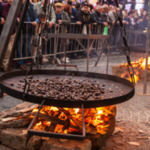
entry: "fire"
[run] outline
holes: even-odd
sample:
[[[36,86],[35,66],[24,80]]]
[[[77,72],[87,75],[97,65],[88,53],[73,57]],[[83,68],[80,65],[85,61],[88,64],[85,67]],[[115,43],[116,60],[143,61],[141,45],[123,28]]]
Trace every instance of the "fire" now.
[[[74,108],[75,113],[77,114],[79,112],[79,108]]]
[[[134,76],[135,82],[136,84],[139,80],[140,82],[140,76],[139,78],[140,70],[145,70],[145,67],[146,59],[142,57],[141,58],[135,61],[132,61],[131,63],[134,70]],[[119,76],[122,78],[126,78],[130,81],[132,81],[130,77],[129,76],[129,75],[128,71],[126,71]],[[148,69],[150,69],[150,57],[148,57]],[[128,64],[127,63],[123,63],[122,66],[123,67],[127,68]]]
[[[141,67],[144,71],[145,69],[145,67],[146,59],[143,59],[143,64],[142,62]],[[148,69],[150,69],[150,57],[148,57]]]
[[[64,122],[64,126],[63,124],[56,124],[55,128],[54,128],[53,132],[67,134],[74,133],[81,133],[82,131],[82,109],[78,108],[66,108],[62,109],[55,107],[47,106],[43,106],[39,113],[42,115],[46,115],[44,114],[51,116],[52,118],[55,117],[55,119],[58,118],[59,122]],[[107,129],[110,115],[113,115],[111,111],[111,106],[107,107],[101,107],[88,109],[84,109],[84,116],[85,120],[86,128],[91,128],[91,130],[95,129],[98,133],[103,134],[104,134]],[[54,126],[55,122],[54,124],[53,119],[51,121],[47,120],[44,119],[45,117],[42,119],[40,116],[37,121],[39,122],[35,124],[33,128],[35,130],[48,131],[48,129],[50,129],[51,125]],[[38,110],[37,108],[32,111],[33,112],[37,112]],[[68,117],[67,115],[68,113],[69,115]],[[69,118],[69,122],[67,121]],[[50,132],[52,132],[53,131],[49,131]],[[67,111],[67,114],[66,113]]]
[[[42,122],[40,122],[35,125],[38,126],[42,125]]]
[[[138,78],[140,77],[134,74],[134,79],[136,84],[140,79]],[[132,82],[131,76],[130,78],[127,79],[131,82]]]

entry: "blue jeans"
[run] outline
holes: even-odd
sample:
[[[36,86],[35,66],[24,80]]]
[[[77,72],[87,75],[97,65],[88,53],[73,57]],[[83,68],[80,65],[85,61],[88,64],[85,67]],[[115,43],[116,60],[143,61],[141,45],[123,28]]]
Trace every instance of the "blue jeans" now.
[[[20,36],[17,47],[17,58],[26,57],[30,56],[31,48],[31,41],[32,33],[28,33],[26,34],[22,34],[22,36]],[[16,62],[20,65],[21,65],[25,64],[25,60],[19,60]],[[22,50],[21,48],[22,46]]]

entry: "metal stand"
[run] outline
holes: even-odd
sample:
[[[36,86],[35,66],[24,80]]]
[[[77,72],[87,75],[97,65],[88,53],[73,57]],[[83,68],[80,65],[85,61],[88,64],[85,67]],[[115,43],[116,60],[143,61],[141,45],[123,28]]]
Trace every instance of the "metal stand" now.
[[[106,74],[108,74],[108,68],[109,62],[110,48],[107,42],[107,40],[103,40],[105,41],[102,41],[102,46],[104,47],[101,52],[100,52],[98,57],[96,61],[94,66],[96,67],[98,65],[98,61],[99,62],[103,52],[104,52],[105,44],[108,50],[107,59],[107,60]]]

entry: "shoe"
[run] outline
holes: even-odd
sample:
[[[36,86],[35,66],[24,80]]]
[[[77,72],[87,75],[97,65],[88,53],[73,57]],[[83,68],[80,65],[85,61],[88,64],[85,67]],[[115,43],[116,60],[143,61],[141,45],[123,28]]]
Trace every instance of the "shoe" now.
[[[70,58],[66,57],[66,60],[70,60]]]
[[[105,52],[104,54],[103,52],[101,56],[103,57],[106,56]]]
[[[31,65],[31,62],[29,61],[28,60],[26,64],[28,65]]]
[[[63,62],[65,62],[65,57],[64,57],[60,60]],[[66,63],[69,63],[70,62],[66,57]]]
[[[72,56],[72,59],[79,59],[79,58],[77,54],[78,53],[74,53]]]
[[[45,63],[49,62],[49,59],[45,57],[43,57],[42,62]]]
[[[25,69],[27,69],[29,68],[25,65],[23,65]]]
[[[19,69],[24,70],[25,70],[27,69],[23,66],[25,65],[21,65],[20,64]]]
[[[118,51],[116,51],[111,54],[118,55],[122,52]]]

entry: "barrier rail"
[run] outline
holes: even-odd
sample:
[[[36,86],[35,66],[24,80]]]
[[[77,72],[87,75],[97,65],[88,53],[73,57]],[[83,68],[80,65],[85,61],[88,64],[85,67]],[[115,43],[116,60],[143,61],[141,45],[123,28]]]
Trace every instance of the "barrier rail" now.
[[[60,38],[56,37],[48,37],[49,34],[53,33],[57,34],[58,33],[67,35],[68,34],[74,34],[75,37],[78,34],[82,37],[82,35],[103,35],[104,27],[105,26],[99,25],[91,24],[89,28],[89,25],[78,25],[75,23],[71,23],[70,25],[66,26],[56,24],[52,26],[54,27],[48,28],[47,29],[46,24],[42,24],[41,29],[39,26],[35,28],[31,25],[31,22],[24,22],[25,27],[21,31],[20,39],[18,42],[18,47],[14,60],[32,59],[30,58],[32,57],[36,57],[37,49],[38,48],[41,49],[43,56],[51,56],[55,59],[61,55],[64,54],[62,42],[64,41]],[[133,26],[126,26],[127,37],[129,45],[129,46],[138,47],[138,48],[143,46],[144,45],[144,41],[146,41],[146,33],[139,29],[137,30],[133,30]],[[66,53],[75,53],[85,51],[87,51],[87,39],[83,38],[76,38],[74,39],[67,39],[66,42],[67,42]],[[120,46],[122,46],[122,40],[120,35],[121,35],[119,26],[115,26],[112,31],[112,27],[110,27],[108,31],[109,36],[111,31],[112,33],[110,38],[107,42],[109,43],[111,49]],[[93,50],[99,54],[101,49],[103,49],[106,47],[101,39],[96,39],[93,44],[91,50]],[[44,37],[39,38],[39,33],[38,35],[39,30],[42,30],[42,36]],[[35,43],[35,38],[38,42],[39,39],[39,43]],[[35,44],[37,48],[35,48],[34,46]]]
[[[31,22],[24,22],[24,27],[21,31],[20,39],[18,42],[18,47],[14,60],[17,60],[28,59],[34,56],[35,57],[37,50],[36,48],[33,48],[33,45],[36,45],[37,48],[41,48],[43,56],[51,56],[55,57],[60,55],[64,53],[62,49],[62,38],[54,37],[48,37],[48,35],[53,33],[58,34],[56,33],[68,35],[69,34],[73,34],[74,36],[79,35],[84,38],[66,39],[67,45],[67,53],[73,53],[77,52],[86,51],[87,49],[87,39],[82,36],[85,35],[103,35],[104,26],[100,25],[91,24],[89,25],[78,25],[75,23],[65,26],[66,25],[56,24],[52,26],[54,27],[48,28],[47,29],[46,24],[42,24],[39,28],[39,26],[35,28],[31,25]],[[104,46],[102,40],[100,39],[96,39],[93,44],[92,50],[94,50],[98,52]],[[42,35],[40,39],[39,35],[38,32],[39,32],[42,31]],[[111,28],[109,28],[108,33],[109,34],[111,30]]]

